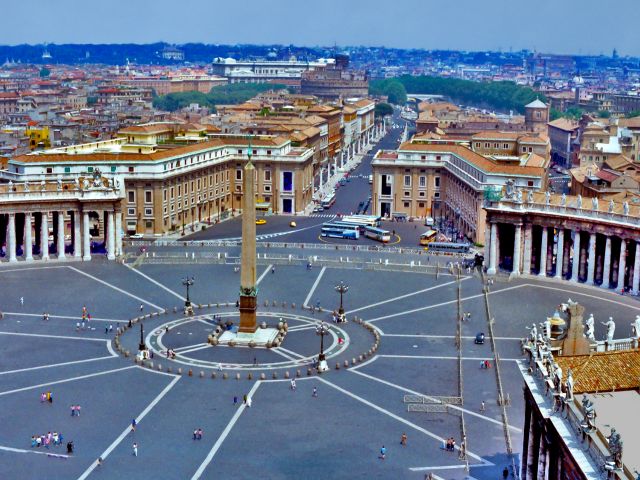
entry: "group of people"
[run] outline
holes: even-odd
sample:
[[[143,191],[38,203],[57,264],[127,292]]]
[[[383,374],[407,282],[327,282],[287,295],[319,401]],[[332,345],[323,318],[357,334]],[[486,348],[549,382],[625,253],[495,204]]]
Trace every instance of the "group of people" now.
[[[74,404],[70,406],[71,414],[71,416],[80,416],[80,414],[81,406],[78,404]]]
[[[56,432],[48,432],[47,434],[37,435],[32,435],[31,440],[31,447],[38,448],[42,446],[48,449],[51,446],[57,446],[62,444],[63,439],[63,435]]]
[[[203,435],[203,430],[200,428],[196,428],[198,429],[194,429],[193,434],[193,440],[201,440]]]
[[[43,319],[44,321],[48,321],[50,318],[50,314],[48,312],[44,312],[43,315]]]
[[[176,354],[174,350],[170,348],[168,348],[166,352],[166,355],[168,359],[174,359],[176,356]]]
[[[113,330],[113,325],[111,324],[107,325],[109,326],[105,326],[105,334],[111,333]]]
[[[445,450],[453,452],[455,449],[456,443],[453,437],[449,437],[444,443],[444,448]]]
[[[480,364],[480,368],[483,369],[487,369],[491,368],[491,364],[489,360],[482,360]]]
[[[43,403],[47,402],[51,404],[53,403],[53,397],[51,391],[46,391],[48,392],[42,392],[40,395],[40,399],[41,403]]]
[[[469,321],[471,317],[471,313],[469,312],[464,312],[461,317],[461,321]]]

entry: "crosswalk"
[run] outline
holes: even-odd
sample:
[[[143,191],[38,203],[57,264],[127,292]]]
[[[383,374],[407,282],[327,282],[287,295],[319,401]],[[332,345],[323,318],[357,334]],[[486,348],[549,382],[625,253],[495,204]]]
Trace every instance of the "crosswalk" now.
[[[321,213],[323,214],[317,213],[313,213],[309,215],[311,216],[309,217],[320,218],[333,218],[337,215],[333,214],[327,214]]]

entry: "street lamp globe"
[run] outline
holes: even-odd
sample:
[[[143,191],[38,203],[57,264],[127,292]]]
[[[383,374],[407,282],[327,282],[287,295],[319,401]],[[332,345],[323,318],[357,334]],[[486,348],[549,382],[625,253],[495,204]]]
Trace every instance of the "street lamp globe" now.
[[[340,305],[338,311],[338,321],[345,321],[345,314],[343,306],[343,295],[349,290],[349,286],[342,281],[334,287],[336,292],[340,293]]]

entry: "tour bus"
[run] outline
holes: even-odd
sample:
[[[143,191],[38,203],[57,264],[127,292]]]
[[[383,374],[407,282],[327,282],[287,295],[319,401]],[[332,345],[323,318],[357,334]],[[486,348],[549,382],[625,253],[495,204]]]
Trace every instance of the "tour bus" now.
[[[324,224],[321,230],[321,236],[324,237],[340,238],[357,240],[359,237],[359,232],[357,228],[355,229],[337,225],[333,225],[329,223],[328,224]]]
[[[428,230],[428,231],[420,235],[419,243],[424,246],[428,245],[436,240],[437,232],[436,230]]]
[[[336,227],[341,228],[345,230],[353,231],[357,232],[357,239],[361,235],[361,230],[360,226],[354,224],[342,222],[338,220],[332,220],[332,221],[324,223],[322,227]]]
[[[391,235],[389,231],[375,227],[366,226],[364,236],[384,243],[388,243],[391,239]]]
[[[431,242],[426,249],[430,252],[453,253],[468,253],[471,246],[467,243],[440,242]]]
[[[354,224],[361,225],[363,228],[367,226],[375,227],[379,227],[380,223],[381,217],[373,215],[351,215],[347,216],[343,216],[341,219],[342,222],[352,223]]]
[[[325,209],[329,209],[330,208],[335,204],[336,198],[335,193],[327,196],[323,198],[321,202],[321,206]]]

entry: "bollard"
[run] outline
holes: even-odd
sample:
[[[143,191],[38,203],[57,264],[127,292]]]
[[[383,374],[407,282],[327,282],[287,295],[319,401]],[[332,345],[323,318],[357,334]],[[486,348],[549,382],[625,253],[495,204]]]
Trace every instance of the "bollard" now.
[[[211,379],[216,379],[216,374],[215,372],[211,372]]]
[[[200,371],[200,375],[199,373],[200,378],[204,378],[204,371]]]
[[[178,368],[177,373],[178,375],[182,375],[182,368]]]
[[[340,365],[339,362],[336,362],[335,369],[338,370],[340,369]]]
[[[296,304],[294,303],[292,303],[291,306],[292,309],[295,309],[296,308]]]
[[[277,302],[275,300],[272,302],[272,306],[275,307],[277,306]]]
[[[188,372],[188,376],[191,377],[193,376],[193,372],[192,369],[189,369]]]
[[[222,377],[224,380],[228,379],[228,375],[225,371],[225,373],[223,373]]]
[[[355,358],[352,358],[352,365],[355,365],[357,362]]]
[[[289,371],[286,371],[284,374],[284,378],[287,379],[291,378],[290,377]]]
[[[302,371],[298,370],[296,372],[296,377],[301,377],[301,372]]]
[[[152,361],[150,361],[147,366],[149,367],[147,368],[153,369],[154,365]]]
[[[311,376],[312,374],[312,370],[313,369],[309,368],[307,370],[307,376]]]
[[[240,380],[241,376],[240,378],[240,373],[236,373],[236,380]]]
[[[276,372],[274,371],[272,374],[272,378],[275,379],[279,378],[278,377]]]
[[[344,362],[344,366],[345,368],[349,367],[349,363],[348,360],[345,360]]]
[[[157,370],[160,371],[162,370],[162,365],[160,364],[157,365]]]
[[[252,380],[253,378],[252,372],[249,372],[247,376],[248,381],[249,380]]]
[[[172,368],[170,365],[167,369],[168,374],[169,373],[172,373]]]

